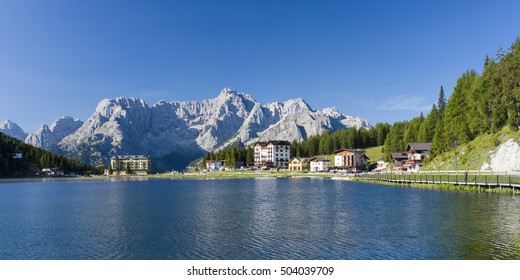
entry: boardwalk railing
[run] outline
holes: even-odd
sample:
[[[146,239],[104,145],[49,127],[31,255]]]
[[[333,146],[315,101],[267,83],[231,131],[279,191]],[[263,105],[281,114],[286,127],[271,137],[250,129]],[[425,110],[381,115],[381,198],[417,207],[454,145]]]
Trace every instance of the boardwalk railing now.
[[[443,171],[441,172],[428,172],[406,173],[396,173],[390,172],[386,173],[366,173],[358,174],[358,177],[367,180],[371,180],[395,183],[406,184],[416,183],[427,184],[443,184],[460,185],[473,186],[489,188],[489,189],[497,187],[501,188],[503,187],[515,189],[516,188],[520,188],[520,176],[516,173],[511,174],[501,173],[462,172]]]

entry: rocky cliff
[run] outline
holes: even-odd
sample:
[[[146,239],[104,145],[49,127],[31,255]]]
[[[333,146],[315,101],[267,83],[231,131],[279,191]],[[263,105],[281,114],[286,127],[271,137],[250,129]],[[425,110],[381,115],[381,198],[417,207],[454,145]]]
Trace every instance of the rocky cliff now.
[[[30,144],[34,146],[46,149],[49,149],[60,142],[64,138],[69,135],[73,133],[84,124],[78,119],[66,116],[59,119],[52,123],[50,127],[45,124],[36,131],[28,135],[25,139],[25,143]]]

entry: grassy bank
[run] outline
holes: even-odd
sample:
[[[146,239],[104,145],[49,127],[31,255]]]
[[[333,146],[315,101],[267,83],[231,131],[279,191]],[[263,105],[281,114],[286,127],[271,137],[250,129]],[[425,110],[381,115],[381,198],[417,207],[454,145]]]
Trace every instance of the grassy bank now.
[[[368,158],[370,163],[374,163],[381,158],[385,157],[382,151],[383,146],[377,146],[375,147],[366,148],[366,153],[365,153]]]
[[[484,134],[479,136],[469,143],[462,145],[451,151],[440,155],[436,157],[425,165],[421,170],[452,170],[456,169],[461,170],[479,170],[486,163],[490,163],[490,156],[495,153],[499,145],[511,139],[512,139],[518,143],[520,142],[520,131],[511,131],[509,127],[504,127],[502,130],[494,134]]]

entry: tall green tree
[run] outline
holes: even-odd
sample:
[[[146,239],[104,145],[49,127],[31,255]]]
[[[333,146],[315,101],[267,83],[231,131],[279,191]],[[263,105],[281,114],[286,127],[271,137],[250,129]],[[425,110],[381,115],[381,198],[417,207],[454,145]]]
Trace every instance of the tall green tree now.
[[[418,142],[432,142],[434,137],[435,129],[439,116],[437,108],[434,103],[430,112],[427,116],[426,116],[419,129],[418,138]]]
[[[404,151],[406,147],[406,143],[404,141],[404,136],[406,128],[407,128],[408,122],[395,122],[390,129],[384,144],[384,154],[385,160],[390,161],[392,152]]]
[[[404,142],[406,143],[419,142],[419,136],[420,128],[424,120],[424,118],[422,114],[418,117],[414,118],[410,121],[404,134]]]
[[[444,111],[446,107],[446,101],[447,103],[445,96],[443,88],[443,87],[441,84],[438,100],[437,105],[438,111],[440,115],[443,115]]]
[[[449,149],[453,149],[462,144],[469,142],[471,138],[468,121],[472,110],[469,105],[474,85],[478,77],[475,71],[468,71],[459,78],[452,94],[447,104],[444,116],[444,129],[446,144]]]

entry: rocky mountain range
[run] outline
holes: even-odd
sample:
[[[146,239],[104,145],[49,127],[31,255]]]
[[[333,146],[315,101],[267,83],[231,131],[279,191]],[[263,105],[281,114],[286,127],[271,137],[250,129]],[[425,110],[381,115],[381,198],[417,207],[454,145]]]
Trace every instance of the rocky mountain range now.
[[[254,100],[251,95],[224,88],[216,98],[200,101],[175,101],[171,102],[161,101],[150,107],[144,99],[122,97],[100,101],[94,113],[84,123],[69,117],[60,118],[50,126],[44,125],[35,132],[28,135],[14,123],[4,121],[0,127],[1,131],[21,139],[30,144],[47,149],[90,163],[107,165],[110,157],[116,154],[143,154],[152,156],[153,169],[157,171],[175,168],[180,170],[191,161],[209,151],[223,148],[230,145],[248,145],[257,141],[272,139],[294,141],[300,141],[325,131],[353,127],[370,127],[368,120],[343,115],[334,108],[327,108],[320,111],[312,108],[301,98],[280,102],[274,102],[263,105]]]

